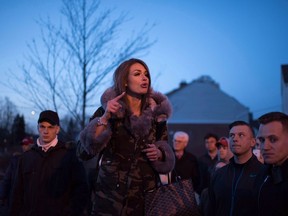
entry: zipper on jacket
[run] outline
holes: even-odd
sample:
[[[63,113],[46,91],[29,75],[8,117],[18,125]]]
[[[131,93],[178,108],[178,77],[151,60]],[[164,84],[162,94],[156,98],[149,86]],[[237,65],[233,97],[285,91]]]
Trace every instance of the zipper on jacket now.
[[[242,167],[241,172],[238,177],[237,181],[236,182],[234,187],[234,184],[235,172],[236,172],[234,167],[234,173],[232,185],[232,197],[231,201],[230,214],[228,215],[233,216],[234,206],[235,196],[237,188],[237,187],[242,176],[243,175],[244,167]]]
[[[257,203],[258,211],[258,215],[261,215],[260,210],[260,197],[261,191],[264,185],[267,181],[270,176],[268,175],[267,175],[260,187],[258,192]]]

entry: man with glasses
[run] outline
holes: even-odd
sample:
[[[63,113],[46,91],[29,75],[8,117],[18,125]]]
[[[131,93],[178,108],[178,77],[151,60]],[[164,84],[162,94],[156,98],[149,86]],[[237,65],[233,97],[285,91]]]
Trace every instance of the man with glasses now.
[[[176,177],[180,178],[181,179],[187,179],[192,178],[193,185],[196,192],[199,192],[199,180],[200,176],[199,171],[197,158],[192,154],[186,151],[185,150],[188,144],[189,140],[189,136],[186,132],[180,131],[178,131],[174,133],[173,140],[173,148],[175,155],[175,161],[176,161],[174,169],[171,176],[172,182],[176,181]]]

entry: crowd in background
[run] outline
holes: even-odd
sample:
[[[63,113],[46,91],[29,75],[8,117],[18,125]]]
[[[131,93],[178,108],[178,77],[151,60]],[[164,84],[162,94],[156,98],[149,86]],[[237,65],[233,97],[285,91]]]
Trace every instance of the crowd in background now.
[[[151,79],[148,66],[141,59],[131,59],[124,62],[115,70],[113,80],[115,84],[104,92],[101,98],[101,106],[95,112],[86,126],[81,132],[78,140],[74,142],[64,142],[58,139],[60,124],[58,113],[50,110],[41,111],[37,124],[38,134],[37,139],[25,138],[21,143],[23,150],[12,157],[0,185],[0,201],[3,208],[2,215],[115,215],[145,215],[145,193],[159,187],[159,181],[174,182],[185,179],[192,179],[199,210],[203,216],[248,215],[270,216],[275,215],[288,215],[288,116],[280,112],[273,112],[265,114],[259,118],[259,128],[257,134],[247,122],[238,120],[232,122],[227,129],[228,137],[220,137],[212,132],[202,138],[207,152],[200,156],[186,150],[190,137],[186,131],[176,131],[170,143],[168,139],[167,121],[171,115],[172,109],[167,97],[151,88]]]

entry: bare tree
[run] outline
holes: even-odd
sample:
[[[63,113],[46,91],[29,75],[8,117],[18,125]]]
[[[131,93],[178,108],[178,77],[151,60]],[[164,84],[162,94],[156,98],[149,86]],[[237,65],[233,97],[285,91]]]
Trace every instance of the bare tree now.
[[[15,105],[7,97],[3,99],[1,97],[0,102],[0,151],[1,151],[9,145],[11,144],[11,135],[12,127],[14,119],[18,112]]]
[[[49,108],[56,110],[64,109],[79,123],[82,129],[85,125],[87,108],[94,104],[95,106],[95,98],[101,87],[109,81],[109,75],[119,63],[126,59],[136,55],[144,55],[147,51],[156,41],[149,41],[148,34],[155,25],[144,24],[142,28],[136,32],[131,32],[130,37],[125,31],[125,37],[120,34],[120,27],[129,21],[128,16],[123,13],[116,14],[115,10],[111,9],[102,9],[100,6],[100,0],[63,0],[63,7],[61,11],[65,21],[63,25],[56,26],[49,19],[45,20],[41,19],[38,22],[41,29],[41,40],[42,48],[39,48],[39,43],[35,39],[28,45],[29,53],[26,57],[26,64],[21,66],[21,75],[12,72],[14,78],[13,81],[18,81],[22,85],[14,85],[14,90],[27,99],[41,110]],[[23,86],[20,90],[19,86]]]
[[[7,97],[3,100],[4,99],[0,99],[0,128],[5,129],[10,132],[11,130],[14,119],[18,112],[16,108],[15,104],[13,104]]]

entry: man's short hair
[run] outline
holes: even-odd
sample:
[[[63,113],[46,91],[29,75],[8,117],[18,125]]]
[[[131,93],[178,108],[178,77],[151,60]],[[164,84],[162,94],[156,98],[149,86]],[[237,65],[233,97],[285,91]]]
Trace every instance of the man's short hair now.
[[[264,125],[271,122],[276,121],[281,123],[285,131],[288,131],[288,115],[284,114],[286,113],[278,112],[269,112],[259,117],[258,120],[259,123]]]
[[[250,130],[253,137],[255,137],[255,133],[254,130],[251,125],[244,121],[238,120],[239,121],[235,121],[230,124],[229,125],[229,130],[232,130],[230,129],[236,126],[247,126]]]
[[[219,139],[217,135],[212,133],[209,133],[204,136],[204,140],[208,139],[212,137],[213,139],[214,137],[217,142],[218,140]]]
[[[189,141],[189,136],[186,132],[182,131],[176,131],[174,134],[173,138],[175,138],[179,136],[184,137],[187,142]]]

